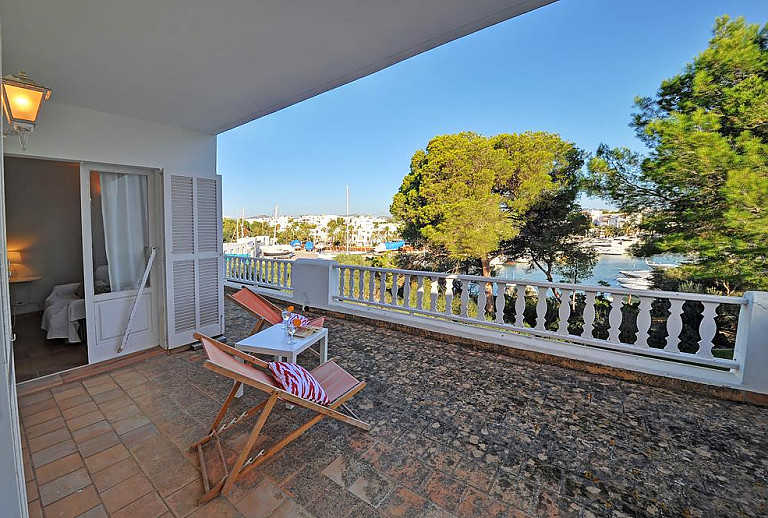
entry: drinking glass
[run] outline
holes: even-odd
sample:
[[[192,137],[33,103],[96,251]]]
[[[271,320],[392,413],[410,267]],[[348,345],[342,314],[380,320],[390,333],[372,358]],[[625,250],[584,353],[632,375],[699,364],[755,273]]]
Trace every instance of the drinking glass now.
[[[283,329],[287,329],[287,324],[289,319],[290,313],[286,310],[282,310],[281,314],[282,318],[282,325]]]
[[[289,336],[288,344],[295,344],[296,342],[295,338],[294,337],[296,330],[296,326],[291,321],[287,321],[287,332]]]

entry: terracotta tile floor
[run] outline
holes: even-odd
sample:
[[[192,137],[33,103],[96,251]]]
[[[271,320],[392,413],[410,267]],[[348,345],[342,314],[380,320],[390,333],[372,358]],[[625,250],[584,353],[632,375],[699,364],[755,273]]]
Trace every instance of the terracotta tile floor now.
[[[349,406],[375,426],[368,434],[335,422],[323,421],[235,487],[231,493],[198,508],[194,503],[202,492],[196,457],[185,448],[204,435],[231,383],[201,367],[202,355],[192,351],[150,359],[120,370],[20,398],[30,516],[196,517],[386,517],[653,516],[768,516],[768,410],[633,384],[474,350],[380,328],[330,318],[330,352],[347,369],[370,384]],[[307,418],[306,412],[281,406],[269,421],[266,432],[272,441]],[[254,323],[249,316],[227,304],[227,328],[230,340],[238,340]],[[253,421],[235,428],[225,442],[225,452],[231,458]],[[232,415],[260,401],[259,395],[249,390],[235,405]],[[318,360],[307,352],[299,360],[310,365]]]

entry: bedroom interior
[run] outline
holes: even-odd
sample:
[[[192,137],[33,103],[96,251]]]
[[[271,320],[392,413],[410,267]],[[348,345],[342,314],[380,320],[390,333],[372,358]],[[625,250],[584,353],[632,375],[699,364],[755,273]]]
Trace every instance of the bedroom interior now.
[[[10,281],[13,317],[14,355],[17,382],[24,381],[89,363],[87,347],[82,333],[85,314],[83,283],[82,235],[81,230],[79,164],[66,162],[13,157],[5,157],[4,162],[6,182],[7,222],[9,261],[12,266]]]

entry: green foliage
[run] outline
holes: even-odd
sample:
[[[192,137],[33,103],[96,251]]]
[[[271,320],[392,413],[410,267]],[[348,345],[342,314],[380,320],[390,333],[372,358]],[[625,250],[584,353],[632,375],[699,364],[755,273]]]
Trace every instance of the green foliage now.
[[[345,241],[345,237],[346,227],[344,218],[339,217],[326,224],[325,231],[328,237],[328,243],[332,246],[342,246]]]
[[[334,260],[340,264],[343,264],[357,266],[371,266],[370,261],[365,255],[361,254],[338,254],[334,256]]]
[[[692,255],[695,261],[681,268],[687,278],[729,293],[752,289],[768,289],[768,26],[749,25],[741,18],[734,21],[722,16],[717,20],[709,46],[688,65],[683,73],[663,82],[655,97],[637,99],[633,123],[639,137],[652,150],[647,158],[624,148],[611,149],[602,144],[590,164],[589,189],[610,196],[623,210],[643,213],[641,228],[645,244],[637,253],[671,252]]]
[[[522,224],[519,234],[511,240],[502,243],[501,249],[509,257],[527,256],[531,258],[529,269],[537,268],[545,274],[548,281],[553,282],[555,273],[562,274],[567,282],[576,282],[590,276],[597,260],[594,250],[580,246],[579,238],[586,234],[591,225],[589,218],[583,214],[577,200],[579,192],[579,172],[584,164],[583,153],[572,144],[561,140],[556,136],[549,135],[549,141],[545,147],[550,150],[553,166],[549,173],[553,187],[543,191],[527,211],[518,217]],[[509,148],[514,153],[519,153],[514,146]]]
[[[394,198],[390,210],[396,220],[403,224],[403,236],[410,241],[431,247],[439,257],[444,249],[448,257],[458,264],[469,261],[481,263],[483,275],[490,275],[489,254],[499,250],[500,244],[516,237],[524,225],[525,217],[546,192],[557,191],[564,173],[572,166],[574,147],[556,135],[542,132],[528,132],[520,134],[503,134],[488,138],[475,133],[466,133],[438,136],[431,140],[426,149],[417,151],[412,158],[411,169]]]

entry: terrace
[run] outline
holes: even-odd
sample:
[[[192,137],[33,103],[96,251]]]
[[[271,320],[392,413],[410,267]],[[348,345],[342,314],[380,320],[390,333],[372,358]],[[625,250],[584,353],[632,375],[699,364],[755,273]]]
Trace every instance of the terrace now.
[[[768,409],[547,365],[425,336],[420,336],[329,314],[330,352],[344,368],[369,384],[349,405],[374,427],[368,434],[336,422],[323,421],[225,495],[197,508],[194,501],[203,493],[196,457],[186,452],[187,446],[203,435],[230,387],[229,381],[201,367],[202,353],[192,351],[164,354],[107,373],[19,397],[30,516],[245,516],[249,517],[480,516],[764,516],[768,508]],[[246,336],[254,319],[228,301],[226,308],[227,335],[232,342]],[[302,410],[279,408],[279,418],[268,423],[267,436],[280,436],[306,417]],[[240,447],[251,422],[229,435],[227,456]],[[239,412],[257,402],[260,395],[248,390],[231,412]],[[299,362],[309,366],[317,359],[304,353]]]

